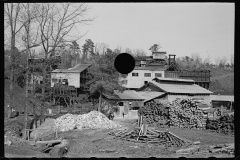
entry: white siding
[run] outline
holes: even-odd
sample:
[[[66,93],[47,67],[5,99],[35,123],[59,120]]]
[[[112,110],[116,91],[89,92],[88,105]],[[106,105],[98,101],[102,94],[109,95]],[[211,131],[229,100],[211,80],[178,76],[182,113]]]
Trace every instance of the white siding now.
[[[53,78],[60,79],[68,79],[68,85],[71,86],[75,86],[76,88],[80,88],[80,73],[51,73],[51,87],[55,86],[54,85],[54,83],[52,81]]]
[[[144,81],[151,81],[154,77],[155,79],[155,73],[160,73],[162,74],[162,78],[164,78],[164,71],[158,71],[142,70],[134,70],[130,73],[129,73],[126,79],[128,84],[124,85],[124,87],[131,88],[139,88],[143,86],[144,85]],[[144,77],[144,73],[151,73],[151,77]],[[137,78],[136,76],[132,76],[132,73],[138,73],[138,74]]]
[[[165,53],[167,52],[159,52],[161,53],[156,52],[158,53],[153,53],[153,59],[165,59]]]

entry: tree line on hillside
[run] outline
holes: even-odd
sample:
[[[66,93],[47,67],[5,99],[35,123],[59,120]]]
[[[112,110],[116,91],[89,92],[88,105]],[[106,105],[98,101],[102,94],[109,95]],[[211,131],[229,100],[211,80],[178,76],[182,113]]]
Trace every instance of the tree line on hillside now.
[[[226,69],[233,70],[234,68],[234,56],[232,53],[230,60],[230,64],[228,63],[227,62],[228,59],[224,56],[222,58],[218,57],[217,56],[214,60],[215,64],[214,65],[211,59],[210,55],[209,55],[204,59],[201,57],[199,53],[192,53],[190,57],[188,56],[177,57],[176,60],[176,61],[180,66],[181,68],[186,69],[208,69],[213,68]]]

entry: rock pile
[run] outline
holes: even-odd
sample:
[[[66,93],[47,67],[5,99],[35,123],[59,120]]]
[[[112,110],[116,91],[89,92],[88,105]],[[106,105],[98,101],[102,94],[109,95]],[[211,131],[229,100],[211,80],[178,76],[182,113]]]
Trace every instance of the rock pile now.
[[[111,129],[119,127],[121,127],[122,126],[110,120],[103,114],[97,111],[92,111],[86,114],[78,115],[67,114],[60,117],[55,120],[55,128],[58,128],[58,130],[63,131],[67,131],[75,129],[95,129],[102,128]]]

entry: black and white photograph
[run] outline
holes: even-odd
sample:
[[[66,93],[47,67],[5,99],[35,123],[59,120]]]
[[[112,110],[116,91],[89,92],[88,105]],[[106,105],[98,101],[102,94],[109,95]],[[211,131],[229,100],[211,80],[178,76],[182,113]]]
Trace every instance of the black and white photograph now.
[[[235,158],[234,91],[235,3],[231,2],[175,3],[160,2],[116,3],[83,3],[79,2],[71,3],[67,2],[57,3],[10,3],[4,2],[4,158],[59,158],[63,157],[72,158],[118,158],[122,157],[131,158],[177,158],[181,157],[192,158]]]

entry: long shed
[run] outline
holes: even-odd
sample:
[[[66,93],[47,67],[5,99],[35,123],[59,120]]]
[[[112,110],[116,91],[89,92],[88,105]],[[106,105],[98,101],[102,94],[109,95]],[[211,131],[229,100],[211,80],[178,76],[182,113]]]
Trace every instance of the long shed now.
[[[137,90],[138,91],[146,91],[161,92],[165,93],[165,96],[161,98],[163,98],[171,102],[176,99],[195,98],[200,98],[204,100],[202,101],[206,104],[210,105],[211,100],[210,98],[210,94],[211,96],[212,92],[198,85],[194,84],[194,81],[187,79],[189,80],[184,81],[184,79],[179,79],[181,80],[175,79],[164,79],[165,82],[161,82],[161,80],[155,78],[155,79],[150,82],[149,82]]]

